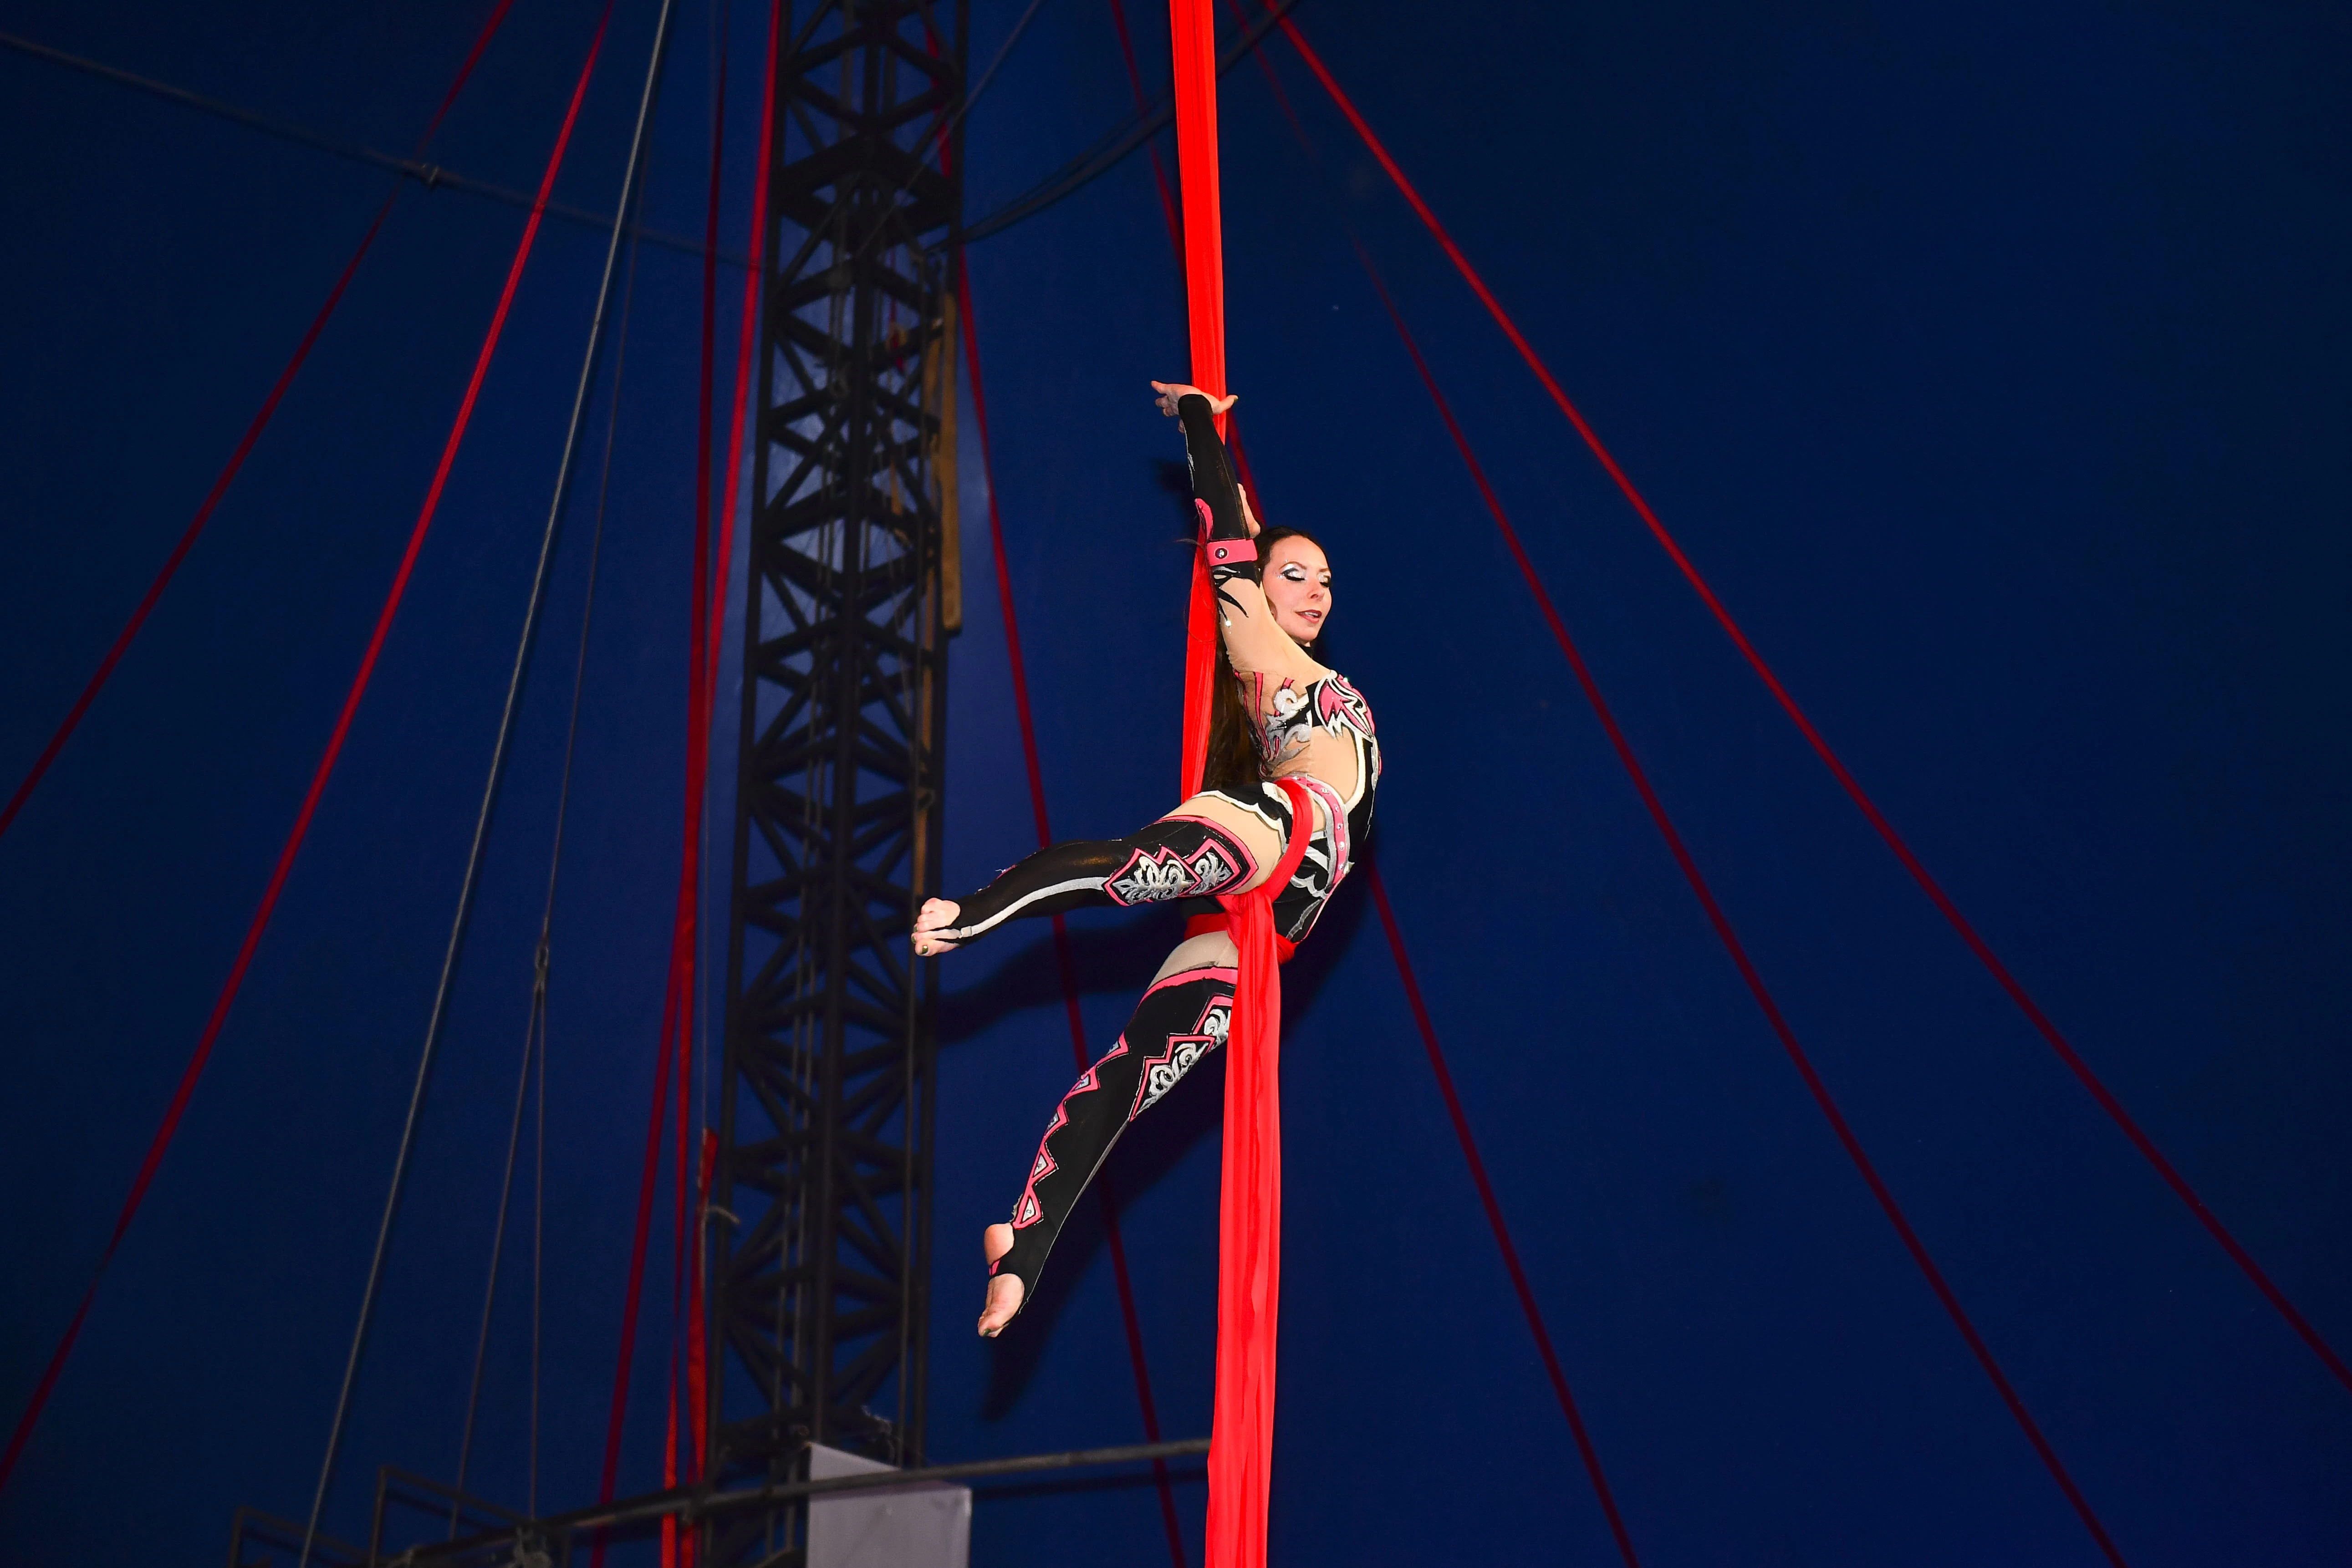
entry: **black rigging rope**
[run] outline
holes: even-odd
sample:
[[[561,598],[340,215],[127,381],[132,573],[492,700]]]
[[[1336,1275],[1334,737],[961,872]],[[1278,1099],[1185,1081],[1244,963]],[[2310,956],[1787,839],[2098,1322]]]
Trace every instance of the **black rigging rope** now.
[[[413,179],[430,190],[445,188],[527,210],[535,205],[531,195],[458,174],[438,164],[396,155],[334,137],[23,37],[0,31],[0,47],[52,63],[233,122],[268,136]],[[587,209],[551,201],[542,209],[548,216],[601,231],[611,231],[615,220]],[[691,238],[633,226],[631,236],[662,247],[700,257],[703,247]],[[719,259],[733,267],[747,267],[747,258],[721,251]]]
[[[944,142],[969,115],[985,92],[1041,7],[1043,0],[1031,1],[980,78],[966,95],[959,109],[934,135],[926,139]]]
[[[438,1039],[446,1018],[457,969],[545,595],[604,334],[625,228],[615,222],[608,248],[534,576],[469,852],[357,1321],[296,1568],[308,1568],[374,1306]],[[646,156],[662,66],[666,62],[674,0],[662,0],[616,212],[625,216],[633,207]]]
[[[531,1080],[530,1069],[538,1042],[544,999],[544,970],[535,963],[533,991],[524,1033],[524,1042],[488,1266],[487,1281],[453,1489],[461,1494],[465,1487],[497,1290],[499,1266],[510,1202],[514,1169]],[[454,1540],[462,1518],[462,1500],[452,1500],[449,1538]]]
[[[1060,202],[1118,163],[1171,122],[1174,114],[1172,101],[1164,100],[1134,115],[1043,181],[962,229],[957,238],[967,244],[988,238]],[[1258,47],[1299,1],[1283,0],[1254,23],[1220,55],[1216,68],[1220,77]]]
[[[562,765],[560,780],[541,922],[532,958],[532,987],[510,1128],[454,1488],[464,1490],[482,1385],[515,1168],[536,1053],[539,1112],[535,1152],[532,1272],[532,1379],[530,1510],[535,1511],[539,1450],[537,1383],[543,1242],[546,1053],[548,1047],[547,1000],[551,955],[551,924],[575,754],[576,739],[604,526],[639,250],[635,237],[630,241],[615,345],[615,363],[608,397],[608,426],[604,440]],[[647,181],[639,183],[635,209],[643,214]],[[454,1539],[460,1510],[453,1506],[451,1528]]]

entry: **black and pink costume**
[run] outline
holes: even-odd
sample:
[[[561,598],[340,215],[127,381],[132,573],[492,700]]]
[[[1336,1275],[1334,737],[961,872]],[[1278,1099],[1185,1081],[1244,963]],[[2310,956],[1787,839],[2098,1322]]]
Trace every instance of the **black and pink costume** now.
[[[1022,1279],[1026,1304],[1065,1220],[1128,1124],[1160,1099],[1226,1036],[1236,976],[1231,965],[1206,964],[1169,973],[1146,991],[1119,1039],[1066,1092],[1047,1127],[1013,1214],[1015,1245],[992,1269]],[[960,928],[941,933],[961,944],[977,940],[1013,918],[1056,914],[1075,908],[1173,902],[1199,926],[1213,925],[1221,910],[1214,895],[1234,891],[1258,872],[1249,851],[1230,831],[1207,818],[1174,815],[1119,840],[1063,842],[1026,858],[960,903]],[[1318,805],[1296,870],[1273,900],[1274,927],[1283,953],[1308,934],[1368,834],[1381,760],[1369,706],[1344,679],[1332,673],[1304,688],[1246,693],[1245,703],[1261,719],[1256,736],[1262,763],[1270,774],[1286,774]],[[1204,399],[1187,395],[1180,406],[1213,582],[1258,574],[1236,489]],[[1351,743],[1357,759],[1355,789],[1348,796],[1310,774],[1286,769],[1318,729]],[[1255,796],[1225,788],[1212,793],[1264,821],[1286,848],[1299,827],[1289,794],[1267,781]]]

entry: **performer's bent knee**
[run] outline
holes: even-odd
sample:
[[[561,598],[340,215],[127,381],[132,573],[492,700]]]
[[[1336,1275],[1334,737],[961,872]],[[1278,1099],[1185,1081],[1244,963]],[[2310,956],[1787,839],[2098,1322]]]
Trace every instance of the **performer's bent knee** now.
[[[1040,1142],[1030,1176],[1013,1211],[1013,1247],[992,1266],[991,1274],[1011,1274],[1022,1279],[1026,1301],[1066,1218],[1127,1125],[1169,1092],[1200,1060],[1226,1039],[1236,973],[1229,963],[1191,965],[1163,975],[1146,992],[1117,1044],[1078,1079],[1058,1106]]]

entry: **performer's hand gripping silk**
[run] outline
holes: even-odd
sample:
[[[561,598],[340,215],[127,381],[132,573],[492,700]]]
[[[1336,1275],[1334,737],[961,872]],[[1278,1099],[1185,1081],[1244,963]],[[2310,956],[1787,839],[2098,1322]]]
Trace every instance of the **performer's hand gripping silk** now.
[[[913,926],[913,949],[924,956],[969,944],[1010,921],[1091,906],[1176,903],[1191,919],[1118,1040],[1067,1092],[1050,1121],[1009,1223],[988,1226],[982,1242],[992,1278],[978,1331],[992,1338],[1023,1307],[1068,1214],[1129,1122],[1164,1096],[1201,1058],[1224,1041],[1234,993],[1237,951],[1216,898],[1260,887],[1297,847],[1296,867],[1271,906],[1278,947],[1284,956],[1310,931],[1369,829],[1381,763],[1372,719],[1365,701],[1345,679],[1309,655],[1332,608],[1331,574],[1321,546],[1298,530],[1260,528],[1233,476],[1213,419],[1234,400],[1214,402],[1190,385],[1153,383],[1161,412],[1181,418],[1220,621],[1225,668],[1216,687],[1203,789],[1166,816],[1118,841],[1066,841],[1034,854],[961,901],[928,900]],[[1312,818],[1303,823],[1280,779],[1298,787]]]

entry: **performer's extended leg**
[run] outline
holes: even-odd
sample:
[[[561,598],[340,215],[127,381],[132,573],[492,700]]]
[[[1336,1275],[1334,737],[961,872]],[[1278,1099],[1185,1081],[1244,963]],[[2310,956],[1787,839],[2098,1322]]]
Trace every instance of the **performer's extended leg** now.
[[[1063,840],[1003,870],[988,887],[956,901],[931,898],[919,910],[910,935],[916,955],[929,956],[964,947],[1013,919],[1052,915],[1084,907],[1126,907],[1242,892],[1255,887],[1279,859],[1287,837],[1290,810],[1280,792],[1268,786],[1255,797],[1211,792],[1193,796],[1172,812],[1120,840]]]
[[[1034,1286],[1061,1226],[1127,1125],[1171,1089],[1191,1068],[1225,1037],[1236,978],[1229,938],[1188,941],[1139,1002],[1120,1040],[1077,1079],[1057,1108],[1045,1132],[1009,1225],[992,1226],[983,1240],[992,1277],[979,1331],[992,1338],[1017,1311]]]

